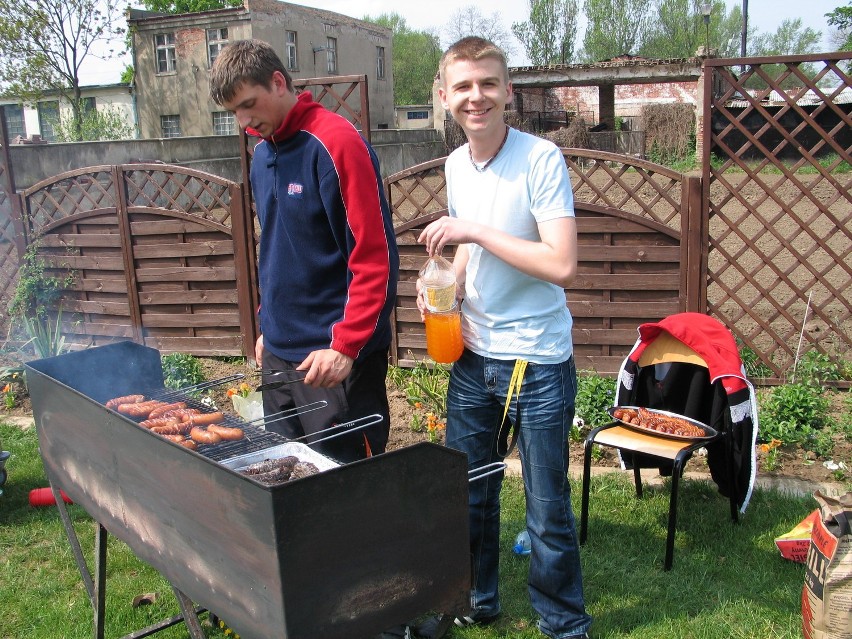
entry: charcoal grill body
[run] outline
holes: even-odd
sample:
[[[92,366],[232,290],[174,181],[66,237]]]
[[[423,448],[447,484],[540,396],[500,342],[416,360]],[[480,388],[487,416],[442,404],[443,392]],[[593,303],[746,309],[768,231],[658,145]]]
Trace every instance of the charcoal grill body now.
[[[62,489],[108,531],[126,543],[138,557],[160,571],[174,587],[228,622],[243,638],[359,639],[432,610],[455,615],[467,611],[470,585],[467,512],[468,485],[465,455],[433,444],[419,444],[274,487],[266,487],[213,460],[165,440],[101,405],[110,397],[163,387],[158,351],[128,341],[28,363],[27,374],[42,458],[53,487]]]

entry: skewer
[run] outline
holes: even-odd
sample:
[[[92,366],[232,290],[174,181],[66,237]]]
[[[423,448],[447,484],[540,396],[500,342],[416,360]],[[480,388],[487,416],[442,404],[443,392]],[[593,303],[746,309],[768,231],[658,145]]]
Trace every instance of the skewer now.
[[[156,399],[166,401],[171,398],[181,398],[228,383],[246,378],[244,373],[238,373],[215,380],[207,381],[192,386],[188,386],[177,389],[155,393],[150,395],[151,399]]]

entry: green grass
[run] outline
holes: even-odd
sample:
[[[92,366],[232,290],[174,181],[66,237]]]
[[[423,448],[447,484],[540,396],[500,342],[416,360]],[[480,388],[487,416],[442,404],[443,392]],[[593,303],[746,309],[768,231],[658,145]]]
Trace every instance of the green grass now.
[[[716,493],[714,486],[685,479],[682,485],[673,570],[662,571],[668,503],[668,486],[646,486],[644,499],[636,500],[629,473],[616,472],[593,479],[588,542],[582,550],[587,607],[595,619],[591,635],[596,638],[671,639],[710,639],[723,638],[798,639],[801,635],[800,597],[804,566],[782,560],[772,540],[790,529],[817,506],[811,497],[793,497],[775,492],[757,491],[745,516],[737,526],[730,523],[727,500]],[[6,466],[9,474],[0,503],[0,637],[14,639],[88,638],[92,636],[92,610],[55,507],[31,508],[28,504],[29,490],[47,485],[38,451],[35,429],[24,432],[0,422],[0,445],[13,454]],[[107,571],[106,637],[122,636],[179,612],[167,582],[153,569],[136,559],[123,543],[110,536]],[[451,631],[452,639],[540,638],[526,590],[527,559],[514,556],[508,549],[523,526],[524,497],[520,480],[512,476],[504,483],[501,588],[504,615],[490,627]],[[95,524],[79,506],[68,507],[91,568]],[[133,597],[151,592],[161,594],[155,605],[132,608]],[[165,639],[185,639],[189,634],[182,624],[153,635]],[[574,508],[579,522],[580,481],[573,483]],[[219,629],[205,628],[208,637],[224,637]]]

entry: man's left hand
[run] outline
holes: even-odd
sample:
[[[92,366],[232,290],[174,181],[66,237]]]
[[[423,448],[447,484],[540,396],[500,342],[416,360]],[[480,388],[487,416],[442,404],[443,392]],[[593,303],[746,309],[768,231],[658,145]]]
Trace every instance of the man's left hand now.
[[[306,359],[296,369],[300,371],[308,371],[304,381],[307,385],[318,388],[323,387],[327,388],[340,384],[351,372],[354,360],[350,357],[331,349],[324,349],[310,353]]]

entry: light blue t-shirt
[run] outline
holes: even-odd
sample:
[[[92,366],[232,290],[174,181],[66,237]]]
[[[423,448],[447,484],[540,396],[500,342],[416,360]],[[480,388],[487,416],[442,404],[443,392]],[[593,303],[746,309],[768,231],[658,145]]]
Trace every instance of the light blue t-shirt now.
[[[447,158],[446,169],[449,214],[461,219],[474,221],[524,239],[539,242],[538,223],[558,218],[575,216],[570,179],[561,151],[551,142],[511,128],[505,145],[485,171],[480,174],[471,164],[467,145],[458,148]],[[480,355],[497,359],[524,359],[536,363],[554,364],[565,361],[573,352],[571,335],[572,319],[566,304],[564,290],[556,285],[524,274],[475,244],[468,244],[470,256],[466,272],[465,297],[462,306],[464,345]]]

